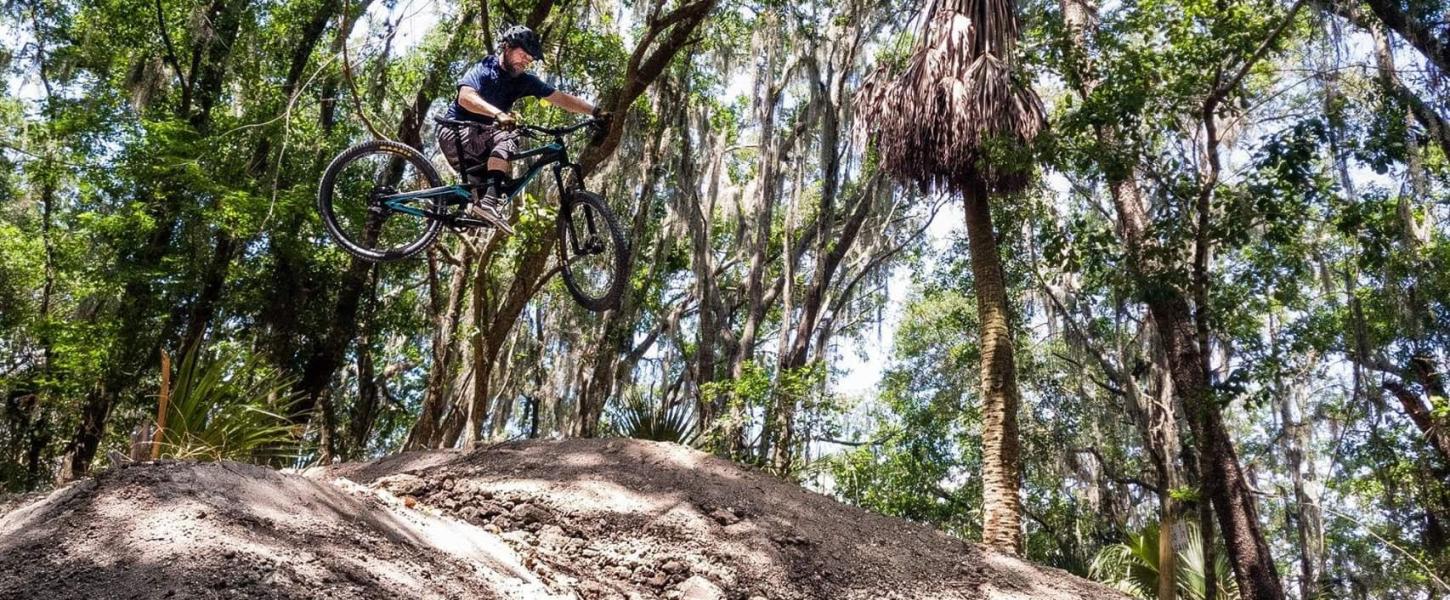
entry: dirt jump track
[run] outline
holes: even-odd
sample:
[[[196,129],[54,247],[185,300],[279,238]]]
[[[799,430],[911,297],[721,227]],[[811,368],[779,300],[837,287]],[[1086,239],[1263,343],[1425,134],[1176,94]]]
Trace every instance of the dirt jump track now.
[[[866,512],[767,475],[685,447],[632,439],[511,442],[470,451],[421,452],[293,474],[233,463],[147,463],[109,471],[41,496],[0,504],[0,599],[75,598],[661,598],[687,600],[898,599],[1122,599],[1117,592],[1069,574],[984,550],[921,525]]]

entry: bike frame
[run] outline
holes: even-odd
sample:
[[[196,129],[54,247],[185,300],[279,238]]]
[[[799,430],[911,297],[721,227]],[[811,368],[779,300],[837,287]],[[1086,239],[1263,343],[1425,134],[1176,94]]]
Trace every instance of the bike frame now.
[[[560,207],[568,211],[570,199],[564,184],[563,169],[570,169],[575,179],[579,178],[580,165],[570,160],[560,134],[553,132],[554,140],[544,145],[514,154],[508,160],[514,162],[535,158],[522,177],[505,182],[505,200],[511,199],[530,184],[537,174],[552,164],[554,177],[560,193]],[[392,211],[424,218],[452,222],[455,217],[408,205],[413,201],[442,197],[449,206],[465,204],[472,199],[472,190],[482,184],[465,183],[437,187],[405,193],[392,194],[378,198],[384,206]],[[593,220],[589,218],[590,235],[595,234]],[[529,129],[547,133],[547,130]]]

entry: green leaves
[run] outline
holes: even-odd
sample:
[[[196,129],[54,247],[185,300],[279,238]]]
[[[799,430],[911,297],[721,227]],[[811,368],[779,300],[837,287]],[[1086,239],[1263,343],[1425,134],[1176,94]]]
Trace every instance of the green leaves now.
[[[667,406],[658,401],[647,398],[636,389],[631,388],[624,402],[616,404],[609,414],[609,431],[615,436],[691,445],[695,444],[700,436],[700,426],[690,403],[679,403]]]
[[[265,461],[280,458],[294,458],[301,453],[301,436],[285,415],[291,412],[295,397],[291,380],[263,366],[257,354],[245,354],[225,346],[212,356],[200,354],[194,347],[185,354],[177,370],[170,396],[170,406],[161,436],[161,452],[164,457],[197,460]]]
[[[1160,528],[1156,523],[1128,535],[1127,541],[1104,547],[1093,560],[1090,569],[1091,577],[1135,598],[1150,600],[1156,599],[1160,573],[1158,548]],[[1176,571],[1177,597],[1184,600],[1201,600],[1205,597],[1204,552],[1203,539],[1196,524],[1189,522],[1179,522],[1174,529],[1174,546],[1177,550]],[[1216,555],[1214,574],[1220,597],[1229,600],[1238,600],[1239,594],[1224,552],[1220,550]]]

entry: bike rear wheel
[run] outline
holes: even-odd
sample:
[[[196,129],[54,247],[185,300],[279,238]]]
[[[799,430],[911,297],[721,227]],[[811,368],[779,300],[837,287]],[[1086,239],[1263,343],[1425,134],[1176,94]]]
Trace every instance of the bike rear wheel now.
[[[328,233],[349,254],[371,262],[395,261],[410,257],[428,247],[436,238],[443,224],[438,220],[401,212],[384,204],[381,198],[394,194],[420,191],[443,185],[441,179],[429,161],[421,153],[406,145],[388,140],[373,140],[356,145],[339,154],[326,169],[319,186],[317,206]],[[417,209],[437,213],[443,212],[445,204],[440,196],[412,199],[407,205]]]
[[[562,204],[557,223],[559,238],[559,252],[563,278],[567,288],[579,304],[594,312],[616,308],[627,280],[627,248],[617,219],[600,195],[582,190],[574,190]]]

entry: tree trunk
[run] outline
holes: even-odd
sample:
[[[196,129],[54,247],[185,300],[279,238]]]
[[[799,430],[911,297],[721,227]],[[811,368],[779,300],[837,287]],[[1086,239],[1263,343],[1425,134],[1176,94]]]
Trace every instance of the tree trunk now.
[[[319,91],[319,123],[324,133],[331,134],[336,124],[337,104],[341,75],[340,69],[331,69],[324,78]],[[372,0],[359,0],[355,5],[346,9],[344,22],[329,47],[329,53],[335,56],[341,54],[345,41],[360,17],[367,12]],[[319,170],[327,157],[319,154]],[[344,3],[351,0],[339,0]]]
[[[1386,380],[1382,386],[1391,392],[1400,403],[1406,415],[1431,445],[1440,455],[1445,464],[1450,465],[1450,431],[1439,422],[1425,402],[1408,387],[1397,381]]]
[[[1177,551],[1173,543],[1176,525],[1182,515],[1180,506],[1171,493],[1181,484],[1182,478],[1177,462],[1181,449],[1179,432],[1173,400],[1173,386],[1171,376],[1167,373],[1166,358],[1159,352],[1153,352],[1151,374],[1156,384],[1153,397],[1142,397],[1144,412],[1149,422],[1145,442],[1148,446],[1158,479],[1160,511],[1158,600],[1174,600],[1178,593]],[[1151,328],[1151,322],[1144,325]]]
[[[202,287],[189,312],[186,329],[181,340],[181,348],[195,347],[200,348],[206,333],[219,308],[219,304],[223,296],[226,278],[233,256],[236,244],[232,233],[226,225],[221,225],[217,228],[215,243],[211,257],[202,276]]]
[[[715,6],[716,0],[694,0],[650,21],[650,27],[638,42],[627,63],[625,75],[621,87],[609,94],[607,106],[617,114],[623,114],[662,74],[670,61],[694,41],[695,32]],[[592,141],[581,153],[580,163],[583,176],[591,173],[617,150],[623,131],[624,119],[615,119],[606,134]],[[596,437],[604,406],[596,402],[581,402],[577,413],[579,421],[574,425],[575,432],[582,437]],[[508,318],[515,319],[519,311],[515,310]]]
[[[1422,153],[1413,126],[1416,120],[1413,105],[1409,105],[1404,116],[1406,123],[1404,139],[1406,158],[1406,175],[1410,179],[1409,194],[1398,194],[1397,213],[1400,219],[1400,231],[1404,254],[1414,263],[1420,247],[1428,241],[1428,234],[1415,216],[1415,204],[1427,196]],[[1400,80],[1387,33],[1381,27],[1375,27],[1371,31],[1374,42],[1379,81],[1387,96],[1404,100],[1416,100],[1413,96],[1399,93],[1404,87]],[[1418,302],[1413,301],[1414,290],[1401,290],[1403,294],[1410,296],[1410,309],[1406,325],[1410,330],[1410,338],[1418,340],[1422,335],[1422,325],[1417,317]],[[1387,102],[1388,107],[1392,110],[1398,108],[1394,102]],[[1425,125],[1433,131],[1436,124],[1432,122]]]
[[[205,41],[194,46],[193,63],[196,67],[191,70],[191,84],[193,95],[189,98],[198,105],[200,110],[189,115],[189,120],[195,130],[204,134],[208,132],[211,122],[211,110],[221,97],[226,77],[226,62],[234,46],[244,17],[249,9],[251,0],[214,0],[208,12],[208,20],[201,26],[206,30],[199,35]]]
[[[431,448],[437,439],[435,434],[446,408],[453,398],[453,375],[458,361],[461,336],[457,335],[466,291],[475,256],[469,246],[461,244],[458,262],[454,267],[445,288],[437,272],[438,260],[433,251],[428,258],[431,311],[433,316],[432,355],[421,412],[403,447],[407,450]]]
[[[1365,0],[1371,10],[1385,26],[1396,33],[1443,73],[1450,72],[1450,41],[1442,30],[1437,34],[1436,27],[1443,27],[1443,19],[1440,24],[1423,22],[1413,15],[1406,13],[1398,0]]]
[[[492,415],[487,438],[491,440],[501,439],[506,433],[508,424],[512,417],[517,398],[516,386],[510,385],[513,379],[512,374],[518,361],[518,344],[523,334],[515,330],[511,330],[506,351],[499,354],[497,360],[499,364],[494,370],[494,380],[490,386],[496,399],[492,404]]]
[[[1442,73],[1450,68],[1450,45],[1443,36],[1437,40],[1426,24],[1417,22],[1401,12],[1396,4],[1382,0],[1376,0],[1369,3],[1378,20],[1362,10],[1358,2],[1351,0],[1319,0],[1322,8],[1345,19],[1371,34],[1375,39],[1376,47],[1381,45],[1385,29],[1393,30],[1414,47],[1428,60],[1439,65]],[[1421,98],[1396,79],[1385,82],[1387,93],[1405,104],[1414,119],[1419,122],[1446,154],[1450,156],[1450,124],[1439,112],[1436,105]]]
[[[1294,519],[1300,566],[1300,588],[1302,600],[1313,600],[1319,597],[1319,566],[1322,554],[1320,543],[1323,523],[1316,502],[1310,497],[1307,484],[1315,479],[1314,462],[1304,460],[1305,449],[1312,447],[1312,428],[1305,419],[1302,402],[1297,405],[1297,419],[1292,421],[1289,409],[1290,399],[1285,399],[1284,406],[1288,461],[1293,488],[1293,510],[1289,511]],[[1302,399],[1303,391],[1295,390],[1293,399]]]
[[[1189,411],[1189,422],[1195,436],[1204,495],[1211,500],[1233,563],[1240,592],[1244,598],[1267,599],[1283,599],[1283,593],[1276,569],[1258,519],[1254,500],[1241,468],[1210,386],[1208,375],[1203,369],[1187,302],[1181,294],[1164,290],[1168,286],[1159,286],[1146,294],[1151,314],[1167,349],[1175,386]]]
[[[317,407],[323,391],[330,382],[357,330],[356,318],[361,296],[368,273],[376,265],[353,257],[338,286],[338,294],[328,327],[320,340],[315,341],[304,367],[299,387],[303,397],[293,418],[297,422],[306,422]],[[449,64],[442,57],[455,55],[474,16],[472,12],[466,9],[439,58],[430,66],[411,105],[407,107],[397,130],[398,139],[417,148],[421,146],[422,116],[431,102],[431,92],[441,84],[449,69]],[[402,176],[401,169],[395,167],[392,180]]]
[[[550,233],[525,242],[514,276],[501,302],[488,315],[477,314],[478,326],[474,335],[483,336],[474,357],[473,379],[474,390],[466,412],[466,421],[463,433],[465,446],[469,447],[481,440],[489,411],[492,392],[491,381],[504,343],[529,301],[541,286],[544,278],[553,272],[545,268],[551,251],[557,241],[557,234]],[[485,263],[479,269],[487,268]]]
[[[700,304],[697,335],[697,350],[691,367],[695,384],[698,421],[701,432],[720,431],[715,450],[735,457],[742,449],[741,428],[733,422],[722,428],[716,427],[724,410],[723,397],[705,397],[715,379],[717,362],[717,341],[720,333],[718,324],[724,312],[715,279],[715,267],[710,245],[712,210],[700,195],[691,137],[691,110],[682,110],[677,114],[680,145],[678,176],[690,193],[680,195],[677,208],[682,217],[689,235],[691,258],[690,263],[695,280],[695,294]],[[710,186],[707,198],[718,198],[720,171],[723,167],[724,148],[718,141],[713,146]]]
[[[1110,157],[1103,157],[1103,166],[1114,201],[1137,296],[1146,304],[1166,353],[1175,388],[1183,402],[1196,444],[1204,496],[1210,499],[1221,528],[1243,599],[1281,600],[1284,596],[1273,559],[1257,518],[1254,500],[1216,403],[1186,293],[1172,285],[1170,265],[1160,264],[1162,254],[1153,251],[1148,216],[1136,183],[1136,166],[1125,170],[1110,163]],[[1096,7],[1081,0],[1063,0],[1063,11],[1082,60],[1072,82],[1084,96],[1090,96],[1097,85],[1086,42],[1096,31]],[[1112,150],[1118,142],[1117,132],[1105,125],[1098,133],[1104,147]],[[1205,546],[1210,538],[1205,530]]]
[[[1004,274],[998,250],[985,186],[977,184],[963,197],[980,332],[980,393],[982,406],[983,482],[983,542],[990,548],[1007,554],[1020,555],[1023,549],[1021,483],[1017,415],[1020,399],[1016,381],[1010,320]]]
[[[291,53],[290,64],[282,89],[282,103],[281,110],[286,110],[306,73],[306,67],[310,64],[312,55],[326,28],[345,0],[322,0],[308,22],[302,27],[299,38]],[[263,136],[253,151],[248,170],[255,177],[263,177],[269,168],[273,136]]]
[[[375,335],[376,324],[373,317],[376,307],[376,277],[370,284],[362,315],[363,325],[359,334],[355,351],[357,375],[357,399],[349,411],[347,443],[342,455],[345,459],[357,459],[366,455],[367,443],[378,415],[382,398],[371,345]]]
[[[761,150],[755,187],[756,193],[750,221],[748,254],[750,259],[745,285],[745,294],[748,304],[738,347],[731,363],[731,377],[737,380],[744,376],[745,365],[754,359],[756,337],[765,315],[764,280],[771,225],[777,200],[777,174],[781,157],[785,150],[775,139],[776,111],[779,97],[775,79],[779,42],[768,37],[773,29],[767,25],[765,31],[757,32],[755,49],[764,53],[764,59],[759,66],[755,86],[759,93],[755,102],[756,118],[760,125],[759,142]],[[772,16],[762,15],[762,20],[770,20]]]
[[[155,348],[162,336],[150,324],[153,304],[159,294],[153,281],[138,279],[125,284],[117,320],[120,328],[108,354],[100,380],[86,395],[77,430],[66,448],[59,480],[62,484],[87,474],[96,454],[111,411],[123,390],[131,381],[127,374],[142,370],[148,348]],[[154,268],[167,252],[175,224],[158,219],[161,224],[154,230],[143,251],[132,260],[132,265]]]
[[[48,444],[52,434],[49,427],[52,369],[55,360],[51,326],[53,318],[52,306],[57,278],[56,249],[53,226],[58,177],[46,174],[40,182],[41,234],[44,251],[44,280],[41,287],[37,323],[41,325],[39,335],[40,364],[8,391],[3,411],[9,435],[8,444],[0,458],[0,490],[25,491],[41,483],[40,454]]]
[[[838,234],[831,230],[835,219],[835,204],[840,175],[838,139],[840,121],[836,113],[837,107],[829,102],[823,105],[820,147],[822,187],[815,234],[815,263],[813,279],[802,300],[799,309],[800,317],[788,344],[783,332],[778,372],[797,371],[807,366],[811,342],[822,322],[828,292],[836,281],[835,275],[846,255],[854,246],[875,202],[874,180],[861,186],[848,207],[851,211]],[[773,452],[772,463],[779,474],[787,472],[793,463],[794,429],[796,402],[790,398],[778,398],[775,404]],[[794,253],[786,252],[786,265],[794,265]],[[792,312],[787,310],[782,324],[788,323]],[[786,286],[794,277],[788,274]],[[819,87],[825,88],[824,82],[819,82]]]
[[[593,345],[590,374],[581,401],[602,405],[607,404],[615,390],[616,372],[623,357],[631,353],[641,310],[637,295],[648,290],[636,290],[632,284],[627,284],[622,291],[618,307],[603,314],[602,334]],[[649,142],[640,169],[643,179],[626,234],[629,251],[623,273],[628,281],[635,281],[635,271],[639,268],[641,257],[647,249],[654,248],[655,256],[643,281],[650,282],[658,281],[657,271],[664,246],[655,242],[650,233],[651,215],[656,204],[656,186],[663,173],[661,154],[663,141],[669,133],[668,127],[659,127]],[[678,106],[678,102],[656,100],[655,110],[662,110],[661,123],[667,123],[672,120],[668,112],[672,108]],[[617,186],[617,193],[624,193],[625,186]]]
[[[385,401],[396,405],[396,399],[392,398],[387,387],[387,380],[396,373],[406,368],[406,361],[385,366],[379,372],[374,357],[373,345],[378,341],[378,322],[376,318],[380,300],[378,296],[379,274],[375,269],[369,278],[360,316],[360,330],[356,344],[355,355],[357,374],[357,399],[349,412],[347,445],[341,456],[347,459],[360,459],[366,455],[368,442]]]

